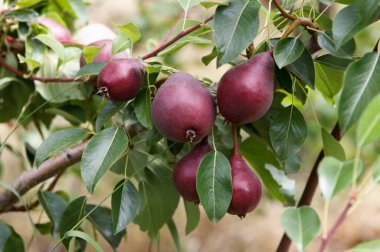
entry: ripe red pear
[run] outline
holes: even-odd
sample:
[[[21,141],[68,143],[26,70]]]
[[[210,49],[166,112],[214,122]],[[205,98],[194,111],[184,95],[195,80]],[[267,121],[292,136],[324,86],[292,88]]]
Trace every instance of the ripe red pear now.
[[[194,148],[179,161],[176,165],[173,171],[173,178],[174,184],[178,192],[185,200],[196,203],[199,203],[199,197],[196,190],[196,177],[198,168],[201,161],[204,156],[212,150],[211,146],[208,143],[207,135],[201,142],[194,146]]]
[[[114,55],[112,55],[112,40],[110,39],[103,39],[89,44],[88,46],[93,46],[102,47],[98,54],[96,55],[92,61],[93,62],[103,62],[107,63],[113,59],[124,59],[129,58],[129,57],[128,53],[124,52],[120,52]],[[82,54],[80,60],[80,66],[82,67],[87,64],[86,63],[85,59],[82,52]]]
[[[241,125],[261,118],[269,109],[272,103],[274,90],[274,73],[275,67],[272,50],[255,55],[246,62],[235,67],[226,72],[220,80],[217,92],[217,102],[220,112],[225,118],[228,121],[234,124]]]
[[[241,217],[245,217],[246,214],[254,210],[257,206],[261,198],[262,187],[260,181],[244,160],[239,152],[240,151],[235,151],[230,161],[232,178],[232,199],[230,205],[228,209],[228,213]]]
[[[142,64],[139,60],[135,59],[115,59],[106,64],[100,72],[98,76],[97,82],[97,86],[100,94],[101,94],[113,101],[124,102],[128,101],[132,99],[137,95],[141,88],[143,83],[144,73],[144,68]]]
[[[72,38],[72,35],[69,29],[68,29],[56,21],[52,19],[45,17],[41,16],[37,18],[37,22],[40,24],[41,24],[46,27],[55,39],[61,42],[71,42]]]
[[[204,138],[209,132],[216,118],[216,112],[214,100],[209,90],[203,86],[200,82],[190,75],[182,72],[178,72],[169,77],[159,89],[152,103],[152,119],[155,127],[162,135],[173,141],[178,142],[198,141]]]

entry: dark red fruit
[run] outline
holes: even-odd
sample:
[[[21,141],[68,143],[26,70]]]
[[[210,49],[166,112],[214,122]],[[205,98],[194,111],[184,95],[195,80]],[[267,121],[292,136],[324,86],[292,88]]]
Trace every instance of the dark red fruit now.
[[[228,209],[228,213],[241,217],[245,217],[246,213],[253,211],[257,206],[261,198],[261,194],[262,188],[260,180],[258,178],[243,159],[241,155],[237,151],[230,160],[232,176],[232,186],[233,190],[232,199],[230,205]]]
[[[115,59],[108,63],[104,67],[100,72],[98,76],[97,85],[100,94],[101,94],[113,101],[125,102],[130,100],[134,98],[138,93],[142,86],[143,82],[144,69],[142,65],[139,60],[133,59]]]
[[[204,156],[212,150],[211,146],[208,143],[207,136],[201,142],[196,145],[193,149],[178,162],[173,171],[173,178],[174,184],[179,194],[186,200],[192,202],[199,203],[199,197],[196,190],[196,176],[199,164]]]
[[[106,39],[102,40],[96,41],[88,45],[88,46],[92,46],[103,47],[92,61],[93,62],[103,62],[107,63],[112,59],[127,59],[128,57],[128,53],[124,52],[120,52],[114,55],[112,55],[112,40],[110,39]],[[82,67],[87,64],[84,57],[82,53],[80,60],[80,66]]]
[[[235,67],[226,72],[220,80],[217,92],[217,102],[220,112],[225,118],[228,121],[234,124],[241,125],[258,119],[264,115],[269,109],[272,103],[274,90],[274,62],[272,52],[268,51],[254,56],[246,62]]]
[[[56,40],[60,41],[61,42],[70,42],[72,39],[72,35],[69,29],[68,29],[59,23],[52,19],[45,17],[41,16],[37,18],[37,22],[40,24],[41,24],[46,27]]]
[[[152,117],[154,125],[161,134],[171,140],[177,142],[198,141],[204,138],[209,132],[216,118],[215,103],[210,91],[206,88],[197,80],[190,75],[185,73],[180,72],[174,74],[168,78],[162,86],[158,90],[152,104]]]

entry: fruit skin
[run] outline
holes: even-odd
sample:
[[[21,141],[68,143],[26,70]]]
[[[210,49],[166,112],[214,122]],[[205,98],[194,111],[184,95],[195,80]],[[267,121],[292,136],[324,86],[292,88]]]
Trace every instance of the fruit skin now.
[[[235,153],[230,160],[231,169],[232,177],[232,186],[233,190],[232,199],[229,207],[227,212],[233,215],[237,215],[240,217],[245,217],[246,213],[253,211],[257,206],[261,198],[262,187],[260,181],[253,171],[250,168],[239,153]]]
[[[198,141],[204,138],[209,132],[216,118],[216,110],[214,100],[209,90],[203,86],[200,82],[190,75],[186,73],[179,72],[170,76],[159,89],[152,103],[152,117],[153,123],[157,130],[164,136],[173,141],[178,142]]]
[[[207,136],[201,142],[194,146],[194,148],[179,161],[176,165],[173,171],[173,181],[176,188],[178,192],[185,200],[196,203],[200,203],[199,197],[196,190],[196,177],[198,168],[201,161],[204,156],[212,150],[211,146],[208,143]]]
[[[258,119],[264,115],[269,109],[272,103],[274,90],[274,67],[273,52],[271,51],[256,54],[246,62],[235,67],[226,72],[220,80],[217,92],[217,102],[220,112],[225,118],[228,121],[234,124],[241,125]]]
[[[99,47],[104,46],[94,58],[92,62],[103,62],[108,63],[110,60],[115,59],[125,59],[129,58],[129,56],[127,52],[120,52],[114,55],[112,55],[112,40],[110,39],[106,39],[102,40],[99,40],[89,44],[88,46],[97,46]],[[87,64],[84,57],[82,52],[80,59],[80,66],[82,67]]]
[[[100,72],[98,76],[97,85],[100,93],[104,95],[108,98],[113,101],[124,102],[128,101],[132,99],[137,95],[141,88],[143,83],[144,73],[144,69],[142,64],[139,60],[135,59],[115,59],[108,63],[104,67]]]
[[[72,35],[70,31],[70,30],[63,26],[59,23],[52,19],[45,17],[41,16],[37,18],[37,21],[40,25],[41,24],[47,28],[56,40],[60,41],[61,42],[70,42],[72,39]]]

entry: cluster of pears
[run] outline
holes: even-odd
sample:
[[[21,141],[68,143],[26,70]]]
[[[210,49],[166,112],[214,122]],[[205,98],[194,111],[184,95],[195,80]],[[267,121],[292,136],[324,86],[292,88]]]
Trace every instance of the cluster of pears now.
[[[187,142],[198,142],[191,151],[178,162],[173,171],[173,178],[176,189],[185,200],[196,203],[200,203],[196,188],[196,178],[198,167],[203,157],[212,150],[208,142],[208,135],[216,119],[217,111],[214,97],[202,83],[187,73],[177,72],[169,77],[158,90],[152,103],[152,121],[157,130],[164,136],[173,141],[182,143]],[[220,80],[217,92],[217,106],[222,116],[230,123],[234,125],[242,125],[258,119],[268,111],[272,103],[274,88],[274,63],[272,51],[257,54],[247,61],[227,71]],[[103,46],[100,52],[93,61],[98,62],[108,62],[97,76],[97,86],[100,93],[111,100],[125,102],[134,98],[142,87],[144,75],[144,65],[138,60],[129,58],[122,54],[112,56],[112,41],[104,41],[93,42],[93,46]],[[259,203],[261,196],[261,182],[242,158],[236,140],[234,150],[230,160],[232,180],[232,199],[228,209],[228,213],[242,217],[247,213],[253,211]],[[87,64],[82,57],[81,65]]]
[[[178,192],[187,201],[199,203],[199,198],[196,188],[196,179],[198,167],[203,157],[212,150],[207,137],[216,118],[216,108],[214,100],[209,90],[204,87],[200,82],[188,74],[179,72],[169,77],[159,89],[152,103],[152,117],[154,125],[160,133],[169,139],[177,142],[200,141],[194,148],[177,163],[173,172],[173,181]],[[217,91],[217,105],[221,114],[226,120],[234,125],[242,125],[261,118],[269,109],[272,103],[274,88],[274,63],[272,51],[268,51],[256,55],[244,63],[233,68],[226,72],[221,79]],[[260,181],[241,156],[237,142],[235,140],[234,151],[230,160],[232,181],[232,199],[228,209],[228,213],[242,217],[256,208],[261,198],[261,185]]]

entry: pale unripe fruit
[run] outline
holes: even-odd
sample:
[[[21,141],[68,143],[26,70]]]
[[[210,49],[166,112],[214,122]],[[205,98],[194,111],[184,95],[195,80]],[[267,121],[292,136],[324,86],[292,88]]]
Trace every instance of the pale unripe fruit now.
[[[214,100],[209,90],[203,86],[200,82],[190,75],[185,73],[180,72],[174,74],[168,78],[162,86],[158,90],[152,104],[152,119],[155,127],[162,135],[173,141],[179,142],[198,141],[204,138],[209,132],[215,120],[216,116],[215,105]]]
[[[211,146],[208,143],[207,136],[201,142],[194,146],[194,148],[179,161],[176,165],[173,171],[173,178],[174,184],[178,192],[185,200],[196,203],[199,203],[199,197],[196,190],[196,177],[199,165],[203,157],[212,150]]]
[[[143,83],[144,73],[144,68],[140,61],[135,59],[115,59],[108,63],[104,67],[100,72],[97,81],[97,86],[100,94],[101,94],[113,101],[124,102],[128,101],[132,99],[137,95],[141,88]]]
[[[72,39],[72,35],[69,29],[68,29],[59,23],[52,19],[45,17],[41,16],[37,18],[37,22],[40,24],[41,24],[46,27],[55,39],[61,42],[70,42]]]
[[[255,55],[246,62],[235,67],[226,72],[220,80],[217,92],[217,102],[220,112],[228,122],[239,125],[254,121],[262,117],[269,109],[272,103],[274,90],[274,72],[275,66],[272,53],[273,52],[269,51]]]
[[[102,47],[98,54],[96,55],[92,61],[93,62],[103,62],[107,63],[112,60],[115,59],[125,59],[129,58],[129,57],[128,53],[124,52],[120,52],[114,55],[112,55],[112,40],[110,39],[106,39],[102,40],[96,41],[88,45],[89,46],[93,46]],[[87,64],[86,63],[85,59],[82,52],[82,54],[80,60],[80,66],[82,67]]]
[[[228,209],[228,213],[241,217],[245,217],[246,213],[253,211],[257,206],[261,198],[261,194],[262,188],[260,180],[258,178],[243,159],[239,153],[235,153],[230,160],[232,179],[232,186],[233,190],[232,199],[230,205]]]

